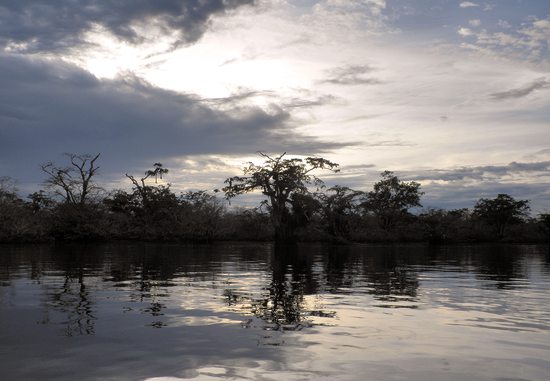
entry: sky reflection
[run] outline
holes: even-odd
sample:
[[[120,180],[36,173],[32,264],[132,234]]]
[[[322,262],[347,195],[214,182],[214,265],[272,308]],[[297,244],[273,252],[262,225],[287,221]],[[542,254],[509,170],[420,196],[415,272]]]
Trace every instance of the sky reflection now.
[[[1,246],[0,253],[0,364],[7,379],[73,379],[77,372],[82,379],[204,379],[336,379],[340,380],[371,379],[467,379],[486,380],[513,379],[546,380],[549,374],[550,280],[548,248],[529,246],[461,246],[436,248],[425,246],[370,246],[330,247],[311,245],[281,248],[266,244],[224,244],[204,246],[137,244],[111,244],[86,246]]]

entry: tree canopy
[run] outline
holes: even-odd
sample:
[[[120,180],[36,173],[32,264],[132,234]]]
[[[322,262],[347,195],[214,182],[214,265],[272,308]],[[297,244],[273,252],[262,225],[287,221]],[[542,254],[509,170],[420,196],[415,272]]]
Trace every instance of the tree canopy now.
[[[393,228],[398,219],[407,214],[409,209],[413,207],[421,207],[420,198],[423,193],[420,190],[420,184],[416,182],[407,182],[401,181],[392,171],[385,171],[381,173],[382,179],[374,184],[373,191],[368,192],[362,206],[369,212],[371,212],[379,218],[381,227],[387,230]]]
[[[310,194],[308,186],[322,187],[323,183],[313,172],[320,169],[337,172],[338,165],[326,159],[318,157],[308,157],[304,159],[296,158],[285,158],[286,153],[275,157],[259,152],[264,159],[264,163],[259,165],[251,162],[243,169],[244,176],[235,176],[224,180],[227,185],[223,189],[228,199],[246,193],[258,190],[267,197],[268,208],[274,225],[277,240],[285,241],[292,239],[294,232],[293,209],[302,208],[304,197],[299,197]]]
[[[59,166],[50,161],[41,166],[42,171],[48,175],[45,181],[46,186],[54,191],[55,194],[62,197],[67,204],[84,205],[88,200],[92,192],[102,189],[95,183],[93,178],[97,175],[99,168],[96,164],[100,154],[94,156],[87,154],[81,155],[70,153],[64,155],[68,157],[70,164],[66,166]]]
[[[508,194],[498,194],[496,198],[492,199],[482,198],[474,205],[473,215],[478,218],[495,227],[498,238],[503,238],[508,226],[513,223],[519,222],[528,215],[530,208],[528,200],[516,200]]]

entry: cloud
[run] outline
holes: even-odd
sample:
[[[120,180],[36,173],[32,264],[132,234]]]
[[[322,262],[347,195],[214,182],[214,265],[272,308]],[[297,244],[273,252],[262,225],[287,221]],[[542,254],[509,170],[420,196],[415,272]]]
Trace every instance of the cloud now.
[[[298,94],[297,96],[287,97],[281,95],[271,90],[253,90],[246,88],[240,88],[234,93],[227,97],[213,98],[207,98],[203,99],[204,102],[223,109],[233,110],[237,107],[241,107],[254,102],[254,100],[262,100],[266,103],[275,104],[284,110],[316,107],[334,103],[338,98],[330,94],[315,94],[314,92],[304,89],[294,89]]]
[[[230,111],[219,110],[194,97],[160,89],[134,77],[120,78],[116,80],[101,80],[74,66],[58,61],[33,60],[23,57],[0,55],[0,167],[0,173],[17,178],[29,178],[42,162],[59,158],[62,152],[89,153],[101,152],[104,171],[115,175],[142,168],[157,160],[174,160],[183,156],[210,154],[231,155],[246,155],[259,150],[274,152],[286,151],[307,154],[313,154],[341,147],[346,144],[328,142],[294,132],[292,119],[288,113],[275,106],[267,110],[256,107],[239,107]]]
[[[544,158],[550,158],[550,148],[544,148],[546,149],[542,149],[530,154],[526,155],[525,156],[526,159],[534,160]]]
[[[545,78],[539,78],[526,86],[501,92],[494,93],[490,94],[491,98],[498,100],[503,100],[513,98],[519,98],[524,97],[528,95],[537,90],[543,89],[550,88],[550,82]]]
[[[388,24],[388,18],[384,12],[387,7],[386,0],[358,0],[354,1],[344,0],[323,0],[315,3],[312,7],[312,13],[303,17],[301,21],[306,25],[309,31],[320,31],[323,33],[328,30],[337,32],[335,34],[340,34],[345,30],[347,36],[354,33],[359,29],[362,29],[370,34],[388,33],[391,29]]]
[[[474,35],[474,33],[470,28],[466,28],[462,27],[458,29],[458,34],[464,37],[470,36]]]
[[[464,1],[459,4],[460,9],[461,8],[468,8],[473,7],[477,7],[481,6],[479,4],[468,1]]]
[[[463,47],[470,49],[502,56],[508,58],[514,57],[524,60],[539,62],[545,58],[550,48],[550,19],[544,19],[532,18],[519,27],[514,29],[512,25],[505,21],[499,20],[498,26],[505,29],[506,31],[489,32],[485,29],[479,30],[472,30],[468,28],[460,28],[458,33],[464,37],[469,37],[474,36],[477,42],[470,44],[462,44]]]
[[[364,75],[373,71],[374,70],[371,66],[367,65],[349,65],[345,66],[339,67],[328,70],[328,78],[320,82],[327,83],[341,85],[351,85],[374,84],[379,84],[380,82],[378,79],[370,77],[364,77]]]
[[[235,107],[239,107],[253,99],[258,97],[275,98],[276,94],[270,90],[254,90],[247,88],[242,87],[230,95],[225,97],[209,98],[205,98],[201,100],[205,103],[209,104],[218,108],[223,108],[234,109]]]
[[[332,103],[337,99],[334,95],[326,94],[315,97],[310,98],[306,98],[294,97],[287,100],[283,101],[282,105],[285,109],[294,108],[307,108],[326,105]]]
[[[419,171],[413,174],[408,175],[407,178],[411,180],[422,181],[441,181],[450,182],[466,180],[484,181],[490,179],[499,179],[505,176],[511,175],[531,173],[548,173],[550,170],[550,161],[543,161],[539,162],[530,162],[524,163],[516,162],[512,162],[506,165],[502,165],[498,166],[494,165],[467,167],[461,167],[453,169],[435,169],[423,171]]]
[[[550,184],[550,159],[549,161],[527,162],[512,162],[506,165],[494,165],[463,167],[448,169],[437,169],[399,172],[398,176],[408,180],[420,181],[425,194],[422,202],[425,207],[436,207],[448,209],[467,207],[471,209],[479,198],[492,198],[501,193],[508,194],[515,198],[531,200],[532,211],[536,213],[547,209],[550,204],[550,195],[548,191]]]
[[[383,140],[366,143],[361,144],[362,147],[400,147],[411,146],[415,146],[415,144],[409,142],[405,142],[397,139],[395,140]]]
[[[499,19],[497,25],[502,28],[508,29],[512,28],[512,25],[508,22],[504,20]]]
[[[191,43],[197,41],[206,30],[211,16],[218,15],[245,5],[254,4],[254,0],[122,0],[78,0],[57,0],[53,2],[42,0],[5,0],[0,6],[0,45],[21,51],[45,51],[62,50],[83,43],[83,33],[97,27],[103,28],[118,38],[130,43],[138,43],[147,37],[153,29],[169,35],[175,32],[178,43]]]
[[[473,20],[469,20],[469,24],[473,27],[479,27],[481,24],[481,20],[479,19],[471,19]]]
[[[421,187],[425,194],[422,199],[422,203],[425,208],[435,207],[447,209],[468,208],[473,208],[476,202],[481,198],[493,198],[500,194],[507,194],[519,200],[530,200],[531,210],[533,215],[546,210],[550,204],[550,194],[547,192],[548,184],[528,184],[514,183],[484,182],[475,186],[455,184],[451,185],[445,184],[429,184]]]

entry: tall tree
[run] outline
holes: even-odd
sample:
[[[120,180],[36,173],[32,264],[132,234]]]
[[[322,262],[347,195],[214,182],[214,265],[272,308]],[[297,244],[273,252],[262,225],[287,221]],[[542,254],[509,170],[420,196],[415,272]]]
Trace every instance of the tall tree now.
[[[70,164],[63,167],[57,165],[50,161],[41,166],[43,172],[45,172],[48,176],[45,183],[48,188],[53,189],[54,193],[59,196],[68,204],[83,205],[88,201],[91,194],[101,188],[95,183],[93,178],[97,175],[99,168],[96,164],[100,154],[94,156],[86,154],[82,155],[67,153]]]
[[[374,184],[373,191],[368,192],[365,201],[361,204],[365,210],[372,213],[378,217],[381,227],[386,230],[391,230],[401,218],[408,214],[408,210],[413,207],[421,207],[420,198],[423,193],[420,190],[420,184],[416,182],[407,182],[401,181],[392,171],[385,171],[381,173],[382,180]]]
[[[259,151],[259,153],[264,159],[264,163],[260,165],[250,162],[243,170],[245,176],[236,176],[224,180],[227,185],[223,189],[228,199],[240,195],[258,190],[267,197],[267,204],[275,231],[275,240],[280,241],[288,241],[294,239],[295,229],[293,214],[293,202],[295,203],[304,198],[299,195],[309,195],[308,186],[313,185],[320,187],[323,183],[313,172],[320,169],[324,169],[337,172],[338,164],[319,157],[308,157],[304,159],[294,158],[290,159],[284,158],[286,153],[276,157],[272,157]]]
[[[9,203],[14,202],[20,198],[17,195],[17,189],[15,185],[15,181],[10,177],[6,176],[2,176],[0,179],[0,204]]]
[[[163,167],[162,163],[156,163],[153,164],[153,169],[145,171],[145,176],[139,179],[139,181],[132,175],[124,174],[133,183],[135,192],[140,196],[144,207],[148,207],[152,197],[153,197],[154,187],[146,185],[146,180],[153,177],[155,178],[155,184],[158,184],[158,178],[162,179],[163,175],[167,174],[169,170]],[[169,189],[169,184],[167,187],[163,187],[162,189]]]
[[[538,219],[539,224],[541,225],[544,230],[546,234],[548,239],[550,240],[550,214],[548,213],[541,213],[543,214],[539,214]]]
[[[360,191],[356,191],[347,187],[338,185],[327,189],[327,193],[322,193],[318,196],[321,201],[323,213],[328,227],[329,233],[334,237],[338,239],[343,238],[347,238],[350,229],[351,217],[355,212],[359,203],[359,199],[364,193]]]
[[[515,223],[520,222],[527,216],[530,209],[529,202],[528,200],[516,200],[508,194],[498,194],[496,198],[492,199],[487,199],[483,198],[478,201],[474,207],[473,216],[495,227],[498,238],[503,238],[509,225]]]

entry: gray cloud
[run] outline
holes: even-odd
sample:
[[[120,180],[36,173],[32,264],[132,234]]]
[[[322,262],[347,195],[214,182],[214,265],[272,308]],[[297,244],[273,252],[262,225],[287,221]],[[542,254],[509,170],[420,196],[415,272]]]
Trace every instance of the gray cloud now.
[[[398,139],[394,139],[396,140],[384,140],[374,141],[369,143],[365,143],[361,144],[361,146],[368,147],[388,147],[395,146],[399,147],[408,146],[415,146],[415,144],[413,143],[402,141]]]
[[[550,161],[543,161],[539,162],[534,162],[524,163],[512,162],[507,165],[495,166],[490,165],[488,166],[463,167],[447,170],[436,169],[417,172],[408,176],[408,179],[420,181],[459,181],[468,179],[473,180],[485,180],[490,178],[501,177],[512,174],[542,172],[546,172],[550,171]]]
[[[202,101],[206,103],[210,104],[214,106],[225,107],[233,107],[237,106],[254,98],[259,97],[266,97],[273,98],[277,96],[273,91],[269,90],[253,90],[246,88],[242,88],[237,91],[229,96],[225,97],[211,98],[203,98]]]
[[[531,154],[525,155],[525,159],[532,160],[539,160],[542,158],[546,158],[550,157],[550,148],[546,148],[546,149],[539,150]]]
[[[517,199],[526,200],[530,200],[532,214],[550,210],[550,194],[547,192],[548,184],[507,184],[495,182],[478,183],[476,186],[454,184],[450,185],[446,184],[429,184],[422,187],[425,192],[422,202],[425,208],[433,207],[446,209],[467,208],[473,208],[476,202],[481,198],[493,198],[500,194],[508,194]]]
[[[337,99],[334,95],[326,94],[315,97],[311,98],[303,98],[295,97],[285,101],[283,101],[283,107],[288,108],[307,108],[311,107],[320,106],[332,103]]]
[[[345,66],[334,68],[328,71],[328,78],[320,82],[327,83],[341,85],[350,85],[373,84],[379,84],[380,82],[378,79],[369,77],[364,77],[365,74],[371,73],[374,69],[368,65],[348,65]]]
[[[263,98],[268,99],[271,103],[276,104],[284,110],[300,108],[309,108],[334,103],[338,98],[330,94],[316,94],[308,90],[298,89],[299,96],[289,97],[283,97],[279,95],[274,91],[270,90],[253,90],[245,88],[241,88],[236,92],[227,97],[215,98],[206,98],[202,101],[220,107],[237,107],[256,98]]]
[[[479,7],[479,4],[473,2],[467,1],[462,1],[459,5],[460,8],[466,8],[475,7]]]
[[[508,90],[503,92],[499,92],[490,94],[491,98],[498,100],[502,100],[512,98],[520,98],[528,95],[537,90],[548,88],[550,88],[550,82],[545,78],[539,78],[530,84],[526,86],[519,88]]]
[[[101,152],[104,173],[121,174],[148,166],[155,161],[193,155],[207,154],[242,155],[260,150],[268,152],[289,152],[312,154],[342,147],[342,144],[326,142],[293,132],[293,123],[288,113],[279,108],[268,111],[253,107],[241,107],[228,111],[216,109],[193,97],[156,88],[136,78],[101,80],[74,66],[57,61],[43,61],[13,56],[0,55],[0,173],[25,180],[38,175],[38,165],[50,159],[57,160],[62,152],[91,153]]]
[[[77,0],[58,0],[54,1],[42,0],[4,0],[0,5],[0,46],[12,43],[23,44],[22,51],[47,51],[63,49],[82,43],[82,33],[97,25],[102,26],[119,38],[132,43],[137,43],[146,36],[137,31],[136,24],[154,25],[169,33],[173,31],[179,32],[180,43],[189,43],[198,40],[207,28],[210,17],[249,4],[254,4],[254,0]]]

